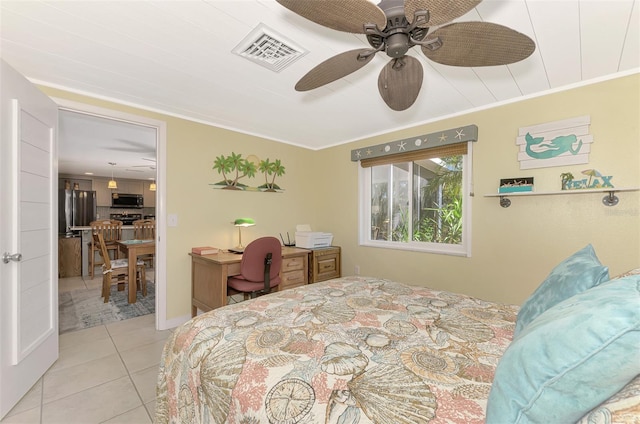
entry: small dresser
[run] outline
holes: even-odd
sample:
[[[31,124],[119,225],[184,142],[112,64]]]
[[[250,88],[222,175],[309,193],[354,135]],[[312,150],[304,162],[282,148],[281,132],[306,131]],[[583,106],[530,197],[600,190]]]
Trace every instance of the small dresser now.
[[[341,277],[341,248],[338,246],[332,246],[324,248],[319,248],[311,249],[309,255],[309,284],[331,279]]]

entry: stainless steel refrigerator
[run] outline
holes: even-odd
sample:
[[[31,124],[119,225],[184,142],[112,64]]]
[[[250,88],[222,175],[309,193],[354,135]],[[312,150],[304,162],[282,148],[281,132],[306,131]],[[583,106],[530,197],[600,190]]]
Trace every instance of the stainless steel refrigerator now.
[[[96,220],[97,208],[96,195],[96,191],[70,190],[61,189],[59,192],[59,234],[68,234],[72,233],[71,227],[89,226],[90,222]]]

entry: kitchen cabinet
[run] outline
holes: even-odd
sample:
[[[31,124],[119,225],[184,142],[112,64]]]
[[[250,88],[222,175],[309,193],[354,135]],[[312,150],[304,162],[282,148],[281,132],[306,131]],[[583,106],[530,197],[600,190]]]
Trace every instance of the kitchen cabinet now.
[[[97,203],[97,207],[111,207],[112,203],[111,201],[112,193],[117,192],[117,193],[138,194],[144,195],[143,188],[146,182],[142,180],[136,180],[116,179],[118,189],[113,190],[108,188],[109,178],[93,178],[92,190],[96,191]],[[155,195],[154,198],[153,206],[155,206]],[[144,206],[147,206],[146,201]]]
[[[60,278],[80,276],[82,273],[82,260],[81,237],[59,237],[58,247],[59,251],[58,253],[59,265],[58,269]]]
[[[92,190],[96,191],[97,207],[111,207],[111,196],[112,190],[107,188],[109,179],[93,178]]]
[[[118,187],[114,192],[120,193],[133,194],[138,194],[143,195],[143,180],[132,180],[116,179]]]
[[[73,176],[67,175],[61,174],[63,175],[59,175],[58,186],[59,189],[65,189],[68,182],[69,189],[78,190],[88,190],[88,191],[92,190],[92,179],[81,179]]]
[[[144,186],[143,187],[144,208],[151,207],[155,207],[156,205],[156,191],[153,191],[149,190],[149,188],[150,182],[143,182]]]

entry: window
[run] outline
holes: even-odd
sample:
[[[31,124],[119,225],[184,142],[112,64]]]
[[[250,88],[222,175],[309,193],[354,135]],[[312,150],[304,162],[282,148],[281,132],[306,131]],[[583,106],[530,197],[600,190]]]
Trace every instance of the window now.
[[[364,160],[360,171],[360,245],[470,256],[470,228],[471,205],[469,201],[471,142],[452,149],[429,149],[411,157],[394,158],[390,157],[368,163]]]

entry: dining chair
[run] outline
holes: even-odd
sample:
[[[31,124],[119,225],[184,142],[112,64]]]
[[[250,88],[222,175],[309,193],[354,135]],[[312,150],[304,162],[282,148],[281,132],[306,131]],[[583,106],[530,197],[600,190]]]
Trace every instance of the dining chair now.
[[[129,264],[127,258],[111,260],[108,254],[106,243],[102,234],[98,232],[93,234],[92,238],[97,246],[99,254],[103,260],[102,269],[103,278],[102,291],[102,297],[104,297],[104,303],[108,303],[112,284],[116,284],[123,288],[125,283],[132,284],[136,284],[136,290],[141,289],[143,297],[147,295],[147,288],[145,266],[143,260],[138,260],[136,264],[136,281],[132,283],[128,281],[128,274]]]
[[[281,280],[279,275],[282,263],[282,248],[279,240],[274,237],[262,237],[253,241],[246,246],[244,250],[240,265],[240,275],[228,277],[227,283],[228,295],[243,293],[245,300],[269,293],[273,288],[277,288]]]
[[[98,220],[90,222],[91,233],[94,234],[98,233],[102,234],[106,247],[108,252],[113,252],[113,259],[118,259],[118,248],[117,241],[122,239],[122,229],[123,223],[119,220]],[[100,248],[95,242],[94,236],[92,237],[90,242],[89,261],[89,272],[92,279],[94,278],[95,267],[104,264],[103,260],[96,259],[96,252],[99,252]]]
[[[134,232],[134,239],[141,240],[155,240],[155,219],[141,219],[133,222]],[[139,258],[143,260],[149,267],[153,267],[154,259],[155,255],[153,253],[149,254],[141,255]]]

